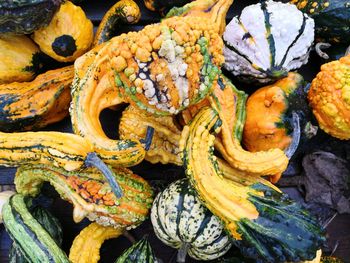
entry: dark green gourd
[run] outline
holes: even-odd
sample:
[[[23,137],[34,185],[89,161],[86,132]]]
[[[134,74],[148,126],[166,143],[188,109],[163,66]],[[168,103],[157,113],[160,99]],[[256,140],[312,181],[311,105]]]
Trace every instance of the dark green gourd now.
[[[139,241],[132,246],[124,252],[123,253],[115,262],[116,263],[136,263],[134,262],[141,263],[156,263],[158,262],[151,247],[149,242],[145,236],[144,238]]]

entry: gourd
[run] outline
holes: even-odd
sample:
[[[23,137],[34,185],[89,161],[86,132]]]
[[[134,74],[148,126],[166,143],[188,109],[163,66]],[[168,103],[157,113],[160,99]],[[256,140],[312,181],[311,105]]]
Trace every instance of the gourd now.
[[[106,226],[111,226],[117,228],[132,228],[137,226],[147,218],[149,208],[151,207],[153,199],[152,197],[153,193],[147,182],[127,169],[123,168],[113,169],[115,178],[123,191],[123,196],[118,199],[114,196],[111,187],[108,182],[99,170],[92,168],[85,168],[79,171],[69,172],[61,168],[57,168],[50,165],[26,165],[18,168],[15,179],[16,191],[25,195],[36,196],[40,191],[43,182],[48,181],[56,190],[60,194],[61,198],[68,201],[74,205],[73,218],[76,223],[80,222],[84,217],[88,217],[91,221],[95,221],[99,224]]]
[[[138,22],[141,16],[140,10],[137,4],[132,0],[121,0],[115,4],[106,12],[101,21],[96,32],[93,43],[93,47],[107,41],[117,34],[115,32],[117,27],[122,23],[133,24]]]
[[[60,0],[15,0],[11,1],[0,1],[0,34],[6,33],[25,34],[29,34],[39,28],[47,25],[51,20],[54,14],[59,7],[62,1]]]
[[[233,18],[227,26],[223,37],[225,45],[224,51],[225,59],[224,67],[234,75],[243,80],[249,82],[254,82],[267,83],[286,76],[289,71],[296,69],[307,63],[310,50],[314,40],[314,22],[312,18],[298,10],[295,5],[269,1],[263,1],[260,3],[243,8],[241,15]]]
[[[118,132],[121,139],[132,139],[141,140],[146,137],[148,128],[153,127],[154,131],[152,138],[151,144],[145,155],[145,160],[154,163],[159,162],[163,164],[172,163],[178,165],[182,165],[182,161],[179,154],[179,139],[180,141],[181,130],[177,127],[173,116],[155,116],[132,106],[128,106],[123,112],[120,120]]]
[[[325,240],[323,231],[316,221],[298,204],[290,199],[277,188],[263,178],[237,171],[213,155],[214,138],[213,132],[220,132],[221,122],[216,111],[210,108],[203,108],[196,116],[189,126],[184,127],[180,143],[186,174],[197,193],[201,201],[211,212],[222,220],[228,232],[234,240],[234,245],[238,247],[243,255],[255,259],[259,259],[269,262],[275,262],[309,260],[315,257],[317,251]]]
[[[38,221],[38,222],[44,229],[52,238],[60,248],[62,244],[62,240],[63,236],[62,229],[61,225],[57,218],[52,215],[49,211],[40,206],[36,206],[29,209],[29,210],[34,219]],[[10,250],[9,255],[9,263],[26,263],[28,262],[16,243],[14,242]]]
[[[108,181],[112,188],[113,193],[118,197],[122,197],[122,192],[118,184],[115,179],[113,172],[100,158],[94,151],[95,150],[89,142],[80,136],[68,133],[52,132],[46,132],[43,131],[39,132],[7,133],[0,132],[0,165],[7,166],[19,166],[23,164],[40,164],[53,165],[57,167],[61,167],[68,171],[78,170],[85,166],[92,166],[97,167],[101,171]],[[108,158],[114,158],[113,156]]]
[[[155,0],[144,0],[145,7],[152,11],[156,11],[161,13],[162,16],[164,16],[171,8],[176,7],[180,7],[191,1],[192,0],[173,0],[169,1]]]
[[[51,262],[62,263],[69,263],[68,257],[65,255],[64,251],[59,248],[55,241],[51,236],[36,219],[32,216],[28,210],[28,206],[30,206],[30,199],[27,198],[20,194],[16,194],[11,197],[8,202],[4,205],[2,210],[4,223],[5,227],[11,238],[29,262],[38,262],[47,263]]]
[[[244,126],[243,139],[243,144],[248,150],[253,152],[262,151],[266,151],[272,148],[279,148],[283,150],[287,149],[290,145],[293,139],[292,135],[294,129],[292,119],[292,112],[298,111],[302,106],[302,98],[306,98],[303,93],[304,81],[302,76],[297,73],[289,73],[287,77],[282,79],[271,85],[261,88],[256,91],[249,97],[246,105],[247,113],[246,121]],[[306,100],[304,105],[307,105]]]
[[[118,257],[115,263],[132,263],[136,262],[141,263],[155,263],[159,262],[155,256],[152,248],[147,238],[145,237],[144,237],[125,251],[124,251],[122,255]]]
[[[179,249],[177,262],[185,262],[185,258],[187,253],[193,258],[199,260],[210,260],[218,258],[226,253],[231,247],[231,239],[226,235],[225,230],[220,220],[216,217],[200,203],[193,188],[189,184],[188,179],[181,179],[171,184],[162,192],[158,194],[154,201],[151,212],[151,220],[156,236],[167,245]]]
[[[69,260],[73,263],[96,263],[100,260],[100,256],[99,251],[104,241],[109,239],[116,238],[123,234],[124,228],[117,228],[102,226],[96,223],[92,223],[86,227],[76,236],[70,249]]]
[[[332,136],[344,140],[350,139],[350,91],[349,87],[350,61],[350,55],[347,55],[339,60],[328,63],[321,66],[321,70],[313,81],[308,93],[308,99],[314,115],[316,118],[321,129]]]
[[[321,263],[343,263],[344,261],[338,258],[330,256],[322,256],[321,261]]]
[[[315,28],[316,40],[318,41],[334,43],[336,44],[341,43],[349,44],[350,24],[350,7],[349,3],[345,1],[333,0],[322,0],[312,1],[294,0],[289,1],[294,4],[302,11],[306,13],[315,20]]]
[[[13,191],[7,190],[9,191],[4,191],[0,192],[0,223],[4,222],[2,220],[2,213],[1,213],[3,205],[5,204],[12,195],[17,194]]]
[[[31,39],[25,36],[21,36],[6,34],[0,34],[0,84],[8,83],[16,81],[29,81],[33,79],[37,70],[40,68],[40,61],[39,56],[40,50]]]
[[[29,130],[38,129],[50,124],[61,120],[69,114],[68,110],[71,99],[70,92],[70,86],[72,82],[74,74],[73,66],[69,66],[58,69],[49,71],[39,75],[32,82],[15,82],[0,85],[0,130],[7,132]]]
[[[49,25],[40,29],[35,31],[33,35],[33,39],[40,47],[41,51],[58,61],[63,62],[71,62],[86,52],[91,46],[93,39],[93,24],[86,16],[83,10],[69,1],[66,1],[54,15]]]

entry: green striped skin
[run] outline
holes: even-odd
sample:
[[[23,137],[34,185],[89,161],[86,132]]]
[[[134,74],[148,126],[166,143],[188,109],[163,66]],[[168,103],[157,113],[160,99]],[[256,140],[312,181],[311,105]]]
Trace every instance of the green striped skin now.
[[[342,43],[349,45],[350,43],[349,37],[350,35],[350,1],[338,0],[307,0],[309,1],[301,0],[291,0],[290,2],[296,5],[302,11],[306,13],[310,16],[315,20],[315,32],[317,40],[323,42],[330,42],[336,44]]]
[[[15,179],[16,191],[24,195],[36,196],[40,191],[43,182],[47,181],[53,186],[63,199],[72,203],[74,207],[73,218],[75,222],[79,222],[85,217],[102,225],[107,226],[132,228],[137,226],[146,219],[153,200],[152,196],[153,192],[147,182],[127,169],[113,169],[116,180],[122,189],[123,193],[122,197],[118,199],[113,195],[111,188],[104,176],[99,171],[94,168],[87,168],[77,172],[68,172],[63,169],[57,168],[50,166],[37,165],[33,166],[22,166],[17,171]]]
[[[39,206],[37,206],[32,209],[30,209],[31,214],[38,222],[50,235],[57,244],[59,246],[63,245],[62,244],[62,240],[63,236],[62,228],[57,218],[53,216],[50,212],[43,208]],[[9,261],[11,263],[26,263],[28,262],[23,254],[16,243],[13,243],[11,249],[10,248]]]
[[[325,240],[323,231],[314,218],[303,208],[286,195],[279,192],[277,188],[262,178],[237,173],[234,169],[224,165],[213,155],[214,147],[214,138],[206,140],[211,133],[218,132],[221,124],[217,114],[213,109],[203,108],[193,120],[189,128],[189,133],[185,139],[185,146],[183,150],[183,158],[186,174],[190,180],[191,184],[196,190],[201,200],[213,214],[223,220],[228,231],[232,234],[233,242],[240,250],[243,255],[258,260],[263,260],[267,262],[284,262],[288,261],[295,262],[313,259]],[[197,156],[199,150],[202,156]],[[233,178],[227,181],[223,178]],[[237,210],[230,208],[237,206]],[[208,182],[216,185],[207,185]]]
[[[16,0],[12,1],[0,1],[0,33],[30,34],[39,28],[48,25],[57,9],[58,9],[62,1],[60,0]]]
[[[296,69],[307,63],[308,58],[314,39],[314,21],[309,17],[301,12],[292,5],[269,1],[261,1],[261,3],[248,6],[242,10],[241,15],[235,17],[228,25],[224,34],[224,38],[225,48],[224,52],[226,63],[224,67],[244,81],[266,83],[285,77],[289,71]],[[274,15],[280,11],[281,15]],[[286,14],[291,14],[287,18]]]
[[[69,263],[69,260],[64,252],[58,246],[51,236],[29,212],[27,207],[28,201],[22,194],[16,194],[10,198],[8,203],[5,204],[2,211],[3,213],[4,224],[7,231],[12,239],[23,253],[25,257],[29,262],[52,263]]]
[[[225,254],[231,248],[231,242],[229,238],[224,232],[224,228],[220,220],[202,205],[196,195],[195,191],[191,187],[187,179],[182,179],[171,184],[162,192],[158,194],[154,201],[151,212],[151,218],[155,233],[159,239],[167,245],[178,249],[185,244],[189,245],[188,254],[193,258],[200,260],[210,260],[215,259]]]
[[[156,258],[149,242],[147,238],[143,238],[128,249],[114,262],[117,263],[156,263],[158,262]]]

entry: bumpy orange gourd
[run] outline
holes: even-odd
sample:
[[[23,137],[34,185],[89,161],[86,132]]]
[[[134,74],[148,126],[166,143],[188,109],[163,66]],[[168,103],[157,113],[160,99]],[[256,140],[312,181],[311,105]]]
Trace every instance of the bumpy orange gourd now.
[[[320,128],[330,135],[339,139],[346,140],[350,140],[350,55],[347,55],[339,60],[327,63],[321,66],[321,70],[313,81],[308,94],[308,98],[314,114],[319,124]]]

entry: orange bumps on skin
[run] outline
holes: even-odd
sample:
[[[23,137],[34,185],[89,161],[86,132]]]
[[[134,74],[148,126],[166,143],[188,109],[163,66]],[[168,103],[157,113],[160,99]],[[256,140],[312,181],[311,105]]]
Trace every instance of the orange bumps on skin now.
[[[313,112],[319,124],[320,128],[330,135],[339,139],[348,140],[350,139],[350,55],[346,56],[337,61],[335,61],[322,65],[321,70],[313,81],[308,94],[309,103],[313,110]]]

